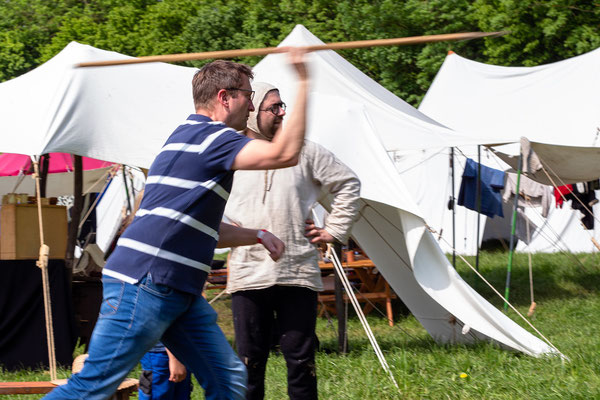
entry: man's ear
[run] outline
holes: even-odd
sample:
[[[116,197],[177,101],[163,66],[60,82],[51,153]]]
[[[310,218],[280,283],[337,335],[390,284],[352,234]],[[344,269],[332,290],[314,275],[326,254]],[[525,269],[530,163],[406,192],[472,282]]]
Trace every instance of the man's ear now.
[[[228,94],[227,90],[221,88],[217,94],[217,99],[218,103],[225,107],[229,108],[229,104],[228,104],[230,96]]]

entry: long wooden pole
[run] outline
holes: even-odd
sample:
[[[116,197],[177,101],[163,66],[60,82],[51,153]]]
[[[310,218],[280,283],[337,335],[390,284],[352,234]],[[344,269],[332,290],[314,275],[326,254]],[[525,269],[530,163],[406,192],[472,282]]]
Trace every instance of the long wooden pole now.
[[[77,245],[77,241],[83,208],[83,175],[82,156],[73,155],[73,164],[74,172],[73,176],[74,198],[73,205],[70,211],[71,216],[71,220],[68,225],[68,231],[67,246],[65,256],[65,262],[70,277],[72,277],[74,262],[74,257],[75,249]]]
[[[455,192],[455,184],[454,151],[454,147],[451,147],[450,152],[451,183],[451,200],[452,222],[452,264],[455,270],[456,268],[456,228],[455,230],[456,222],[456,218],[455,209],[456,205]]]
[[[476,268],[479,272],[479,259],[481,238],[480,231],[481,204],[482,199],[481,186],[482,181],[481,176],[481,145],[477,146],[478,153],[477,168],[476,197],[477,219],[477,225],[476,234],[477,232],[476,241]]]
[[[75,67],[93,67],[158,62],[177,62],[194,60],[213,59],[231,58],[251,56],[262,56],[275,53],[283,53],[288,51],[288,47],[267,47],[265,48],[226,50],[197,53],[190,53],[150,56],[117,60],[110,60],[78,63]],[[307,51],[355,49],[359,48],[385,46],[400,45],[409,45],[444,41],[478,39],[479,38],[501,36],[507,33],[506,31],[498,32],[473,32],[446,34],[418,36],[413,37],[369,40],[341,42],[320,45],[300,46]]]
[[[518,202],[520,190],[520,183],[522,163],[522,150],[519,155],[518,163],[517,178],[514,203],[511,226],[510,246],[505,288],[505,300],[504,307],[505,311],[508,310],[508,304],[510,288],[511,274],[513,261],[514,247],[516,246],[515,242],[516,222],[517,215],[518,209]]]
[[[341,279],[342,279],[337,270],[334,267],[334,283],[335,305],[338,322],[338,352],[342,354],[348,354],[347,322],[346,305],[343,298],[343,285]],[[342,247],[340,243],[334,243],[333,248],[338,258],[341,259]]]

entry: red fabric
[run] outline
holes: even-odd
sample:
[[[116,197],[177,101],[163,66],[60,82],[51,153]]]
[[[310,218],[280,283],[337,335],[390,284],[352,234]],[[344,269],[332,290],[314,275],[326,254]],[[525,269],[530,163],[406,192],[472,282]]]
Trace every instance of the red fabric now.
[[[29,171],[31,166],[31,160],[29,156],[20,154],[15,154],[5,153],[0,155],[0,176],[15,176]],[[71,154],[65,153],[50,153],[49,173],[57,173],[73,171],[73,158]],[[90,158],[84,157],[82,158],[83,170],[91,170],[111,166],[111,163]]]
[[[563,202],[563,195],[566,195],[573,192],[573,187],[571,184],[567,184],[569,185],[566,185],[554,188],[554,193],[557,209],[558,207],[562,208]]]

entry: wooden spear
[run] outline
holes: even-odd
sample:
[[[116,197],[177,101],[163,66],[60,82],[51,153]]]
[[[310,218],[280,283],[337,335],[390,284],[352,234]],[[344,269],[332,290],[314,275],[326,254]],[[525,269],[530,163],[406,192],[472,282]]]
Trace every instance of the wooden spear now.
[[[75,67],[95,67],[157,62],[177,62],[194,60],[230,58],[252,56],[262,56],[275,53],[281,53],[289,51],[287,47],[268,47],[264,48],[227,50],[196,53],[190,53],[150,56],[118,60],[110,60],[78,63]],[[461,40],[466,40],[487,37],[494,37],[501,36],[507,33],[505,30],[500,32],[473,32],[446,34],[419,36],[402,38],[382,39],[341,42],[319,45],[301,46],[307,51],[354,49],[358,48],[399,45],[409,45],[444,41]]]

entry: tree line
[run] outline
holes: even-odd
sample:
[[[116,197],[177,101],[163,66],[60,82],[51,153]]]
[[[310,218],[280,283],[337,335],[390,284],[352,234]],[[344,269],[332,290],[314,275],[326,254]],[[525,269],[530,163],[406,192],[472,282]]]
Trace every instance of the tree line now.
[[[401,37],[473,31],[509,31],[506,36],[458,42],[431,43],[423,45],[346,50],[341,55],[372,78],[403,99],[416,106],[423,97],[449,50],[467,58],[486,63],[509,66],[533,66],[557,61],[590,51],[600,46],[600,1],[565,0],[292,0],[128,0],[0,0],[0,82],[15,78],[53,57],[72,40],[134,56],[276,46],[300,22],[324,42],[331,42]],[[256,56],[237,60],[254,66],[259,60]],[[189,66],[200,67],[206,60],[180,63]]]

